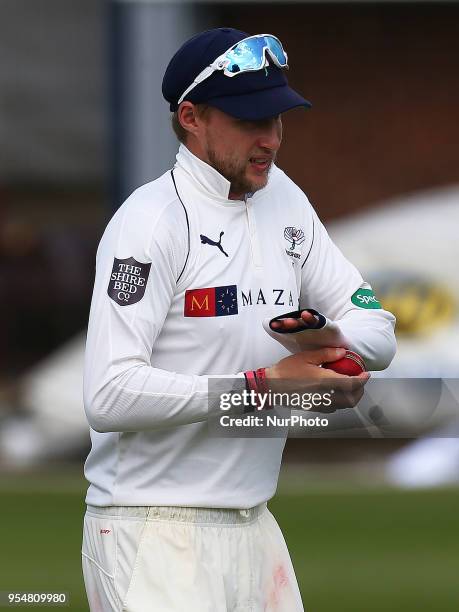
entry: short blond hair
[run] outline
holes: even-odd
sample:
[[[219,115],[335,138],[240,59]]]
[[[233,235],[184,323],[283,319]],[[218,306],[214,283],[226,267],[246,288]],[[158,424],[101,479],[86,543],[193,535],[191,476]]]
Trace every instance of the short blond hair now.
[[[178,110],[171,114],[171,120],[172,128],[179,142],[185,144],[186,142],[188,132],[181,124],[178,117]],[[206,118],[210,111],[211,107],[206,104],[196,104],[195,106],[197,115],[201,118]]]

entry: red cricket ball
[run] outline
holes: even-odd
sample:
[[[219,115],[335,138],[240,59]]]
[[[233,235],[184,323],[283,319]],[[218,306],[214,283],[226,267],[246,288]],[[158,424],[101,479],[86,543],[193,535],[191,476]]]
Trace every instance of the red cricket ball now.
[[[367,370],[362,358],[355,352],[347,350],[345,356],[340,359],[333,362],[325,363],[323,364],[322,368],[330,369],[340,374],[343,374],[349,376],[356,376]]]

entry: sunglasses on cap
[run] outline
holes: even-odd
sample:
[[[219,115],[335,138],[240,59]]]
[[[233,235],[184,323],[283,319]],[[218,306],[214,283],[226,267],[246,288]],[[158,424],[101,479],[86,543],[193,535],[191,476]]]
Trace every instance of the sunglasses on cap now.
[[[233,77],[246,72],[257,71],[265,67],[268,64],[267,53],[278,68],[288,68],[288,58],[287,54],[284,50],[280,41],[277,37],[269,34],[258,34],[246,38],[239,41],[218,57],[208,66],[204,70],[199,73],[192,83],[184,92],[180,97],[177,104],[181,103],[189,92],[217,71],[223,71],[223,74],[229,77]]]

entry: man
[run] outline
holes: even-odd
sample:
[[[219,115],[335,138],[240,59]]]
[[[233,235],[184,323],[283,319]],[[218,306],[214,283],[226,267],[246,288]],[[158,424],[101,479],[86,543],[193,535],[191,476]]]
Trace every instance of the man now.
[[[142,612],[303,611],[300,595],[283,536],[265,504],[275,492],[285,438],[217,438],[209,432],[208,379],[232,375],[246,380],[249,388],[274,388],[279,379],[321,380],[328,375],[349,383],[351,405],[356,403],[369,374],[348,378],[318,367],[344,356],[343,345],[361,354],[369,370],[385,368],[394,355],[393,316],[379,308],[361,309],[355,295],[372,293],[359,274],[331,242],[303,192],[273,163],[282,139],[281,114],[291,108],[310,104],[288,86],[284,73],[288,58],[279,40],[269,35],[252,36],[229,28],[206,31],[186,42],[173,57],[164,75],[163,94],[170,104],[174,127],[182,142],[174,169],[136,191],[112,217],[98,249],[96,278],[89,325],[85,374],[85,403],[93,444],[86,466],[89,487],[83,539],[83,570],[91,610]]]

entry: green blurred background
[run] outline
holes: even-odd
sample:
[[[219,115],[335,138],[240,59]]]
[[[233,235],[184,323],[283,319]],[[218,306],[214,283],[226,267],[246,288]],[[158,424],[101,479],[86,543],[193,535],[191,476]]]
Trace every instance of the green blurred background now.
[[[307,477],[302,469],[285,467],[282,474],[277,495],[269,505],[282,528],[294,563],[306,610],[310,612],[358,612],[400,610],[407,612],[456,612],[459,608],[459,491],[455,489],[424,490],[401,492],[371,480],[353,479],[350,475],[328,471],[320,477]],[[0,530],[0,590],[68,592],[71,611],[82,612],[87,610],[80,563],[81,528],[86,484],[77,468],[14,475],[3,474],[0,480],[0,492],[2,503]]]

